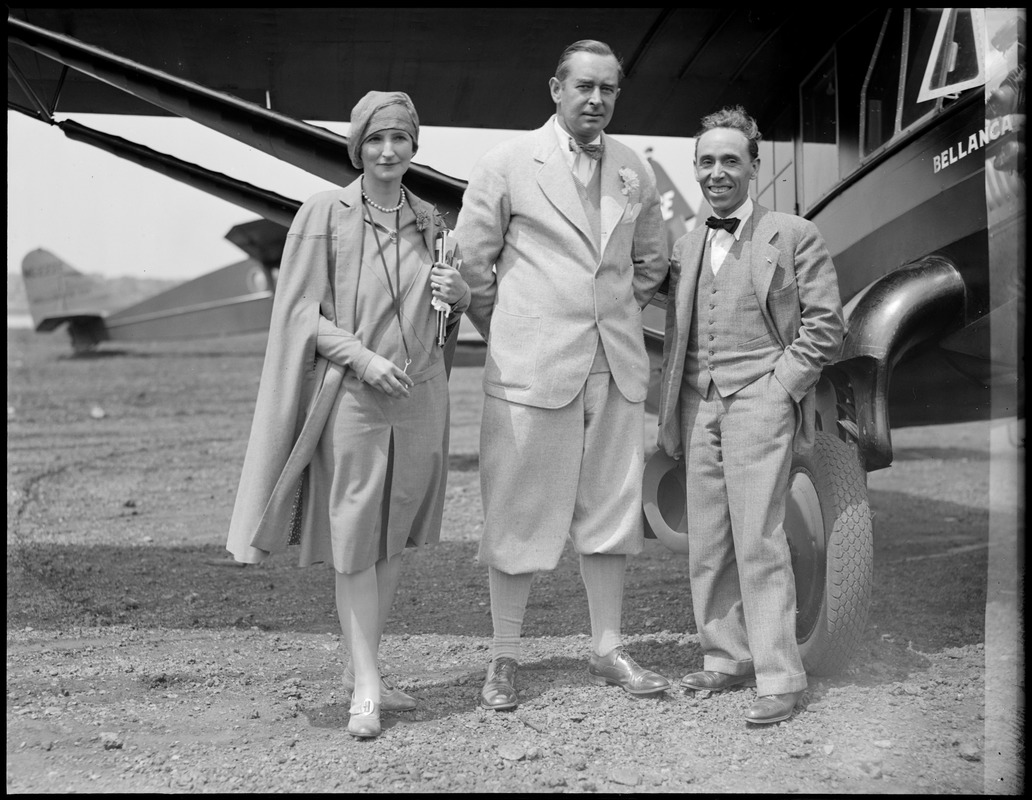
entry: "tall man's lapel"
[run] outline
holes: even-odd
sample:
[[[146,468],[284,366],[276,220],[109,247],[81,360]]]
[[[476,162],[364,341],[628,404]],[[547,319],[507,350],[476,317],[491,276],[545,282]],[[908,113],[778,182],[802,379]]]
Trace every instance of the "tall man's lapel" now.
[[[694,303],[696,288],[699,279],[708,231],[708,227],[694,229],[688,240],[688,247],[685,255],[685,259],[680,266],[681,271],[677,291],[677,297],[678,309],[683,311],[685,315],[690,314]],[[682,316],[682,320],[687,321],[687,316]]]
[[[551,204],[577,228],[594,249],[598,246],[594,241],[589,220],[574,183],[575,179],[564,156],[558,149],[558,144],[554,131],[554,123],[551,119],[540,131],[539,146],[533,158],[543,165],[537,175],[538,184]]]
[[[622,193],[623,183],[619,175],[619,169],[624,166],[619,160],[608,136],[603,135],[602,140],[606,146],[600,163],[601,175],[601,216],[601,235],[600,252],[604,253],[609,240],[616,229],[624,213],[629,197]],[[640,197],[640,189],[636,194]]]
[[[674,302],[677,327],[676,343],[672,357],[678,365],[683,365],[687,350],[688,337],[694,308],[696,289],[699,278],[705,247],[707,228],[694,229],[689,235],[683,259],[680,264],[680,273]],[[676,394],[679,390],[679,379],[678,386],[674,387],[670,403],[676,402]]]

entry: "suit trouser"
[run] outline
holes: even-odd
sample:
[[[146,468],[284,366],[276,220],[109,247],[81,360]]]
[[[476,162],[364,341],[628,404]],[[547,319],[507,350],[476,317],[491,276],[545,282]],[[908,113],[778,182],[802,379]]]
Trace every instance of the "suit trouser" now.
[[[789,549],[783,525],[795,425],[794,401],[770,372],[727,398],[721,397],[712,384],[706,398],[685,384],[681,391],[682,423],[685,434],[690,579],[695,619],[704,655],[704,669],[739,675],[755,671],[758,695],[794,692],[806,688],[806,678],[795,637],[796,593]]]

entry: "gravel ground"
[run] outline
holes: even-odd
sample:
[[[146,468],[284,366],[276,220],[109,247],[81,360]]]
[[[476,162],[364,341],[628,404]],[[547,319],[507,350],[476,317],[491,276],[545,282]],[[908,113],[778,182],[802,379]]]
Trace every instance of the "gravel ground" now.
[[[288,554],[247,569],[226,565],[223,547],[260,368],[264,337],[175,345],[140,346],[88,359],[67,359],[64,339],[11,334],[8,346],[7,792],[704,792],[973,794],[1021,791],[1024,750],[999,785],[987,751],[986,617],[989,522],[988,426],[980,423],[896,432],[896,464],[870,477],[875,523],[875,592],[867,631],[851,666],[840,676],[811,679],[807,709],[784,724],[757,728],[742,721],[753,689],[702,697],[673,690],[653,698],[637,698],[587,681],[588,615],[575,557],[567,551],[556,571],[536,579],[527,616],[517,711],[491,714],[476,707],[489,654],[490,622],[486,574],[475,558],[480,509],[477,472],[478,368],[458,367],[453,373],[453,446],[443,543],[411,556],[381,651],[385,670],[421,703],[417,711],[385,715],[381,738],[359,742],[345,733],[348,703],[339,685],[345,654],[335,616],[330,569],[298,569]],[[630,655],[674,680],[702,665],[683,560],[652,540],[629,567],[623,626]]]

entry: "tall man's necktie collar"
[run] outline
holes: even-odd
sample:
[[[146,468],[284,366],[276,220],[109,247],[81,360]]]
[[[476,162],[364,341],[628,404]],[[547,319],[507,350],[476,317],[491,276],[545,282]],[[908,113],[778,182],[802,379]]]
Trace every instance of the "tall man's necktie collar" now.
[[[732,235],[741,221],[737,217],[724,218],[719,218],[714,216],[710,216],[705,223],[708,228],[715,229],[723,229]]]
[[[604,146],[602,142],[591,144],[581,144],[572,138],[569,139],[569,149],[573,152],[582,152],[592,159],[597,161],[602,158]]]

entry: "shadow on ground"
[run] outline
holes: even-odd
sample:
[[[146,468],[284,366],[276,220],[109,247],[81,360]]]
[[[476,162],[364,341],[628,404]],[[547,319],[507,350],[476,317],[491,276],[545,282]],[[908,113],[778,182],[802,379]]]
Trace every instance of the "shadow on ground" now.
[[[83,546],[33,543],[7,546],[7,628],[128,625],[146,628],[257,628],[270,631],[337,632],[332,571],[327,567],[298,568],[291,554],[278,555],[261,565],[241,567],[228,560],[222,546]],[[983,641],[987,566],[987,511],[888,492],[872,492],[872,504],[876,512],[875,572],[868,632],[877,638],[901,642],[916,651],[933,652]],[[410,555],[387,633],[429,633],[489,638],[491,627],[486,571],[476,560],[476,542],[445,542]],[[672,554],[656,541],[647,541],[644,552],[630,561],[625,592],[624,629],[627,634],[694,633],[686,557]],[[575,635],[589,631],[588,613],[576,555],[568,548],[555,571],[536,576],[523,631],[527,637]]]

